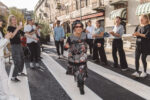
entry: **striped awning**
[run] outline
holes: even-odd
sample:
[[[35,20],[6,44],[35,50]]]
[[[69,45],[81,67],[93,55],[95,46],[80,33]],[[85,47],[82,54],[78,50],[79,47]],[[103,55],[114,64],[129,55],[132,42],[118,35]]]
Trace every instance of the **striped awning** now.
[[[127,13],[126,8],[122,8],[115,10],[110,13],[110,19],[114,20],[117,16],[122,17],[120,18],[126,19],[127,15]]]
[[[150,1],[149,3],[145,3],[138,6],[136,10],[136,15],[149,14],[150,12]]]

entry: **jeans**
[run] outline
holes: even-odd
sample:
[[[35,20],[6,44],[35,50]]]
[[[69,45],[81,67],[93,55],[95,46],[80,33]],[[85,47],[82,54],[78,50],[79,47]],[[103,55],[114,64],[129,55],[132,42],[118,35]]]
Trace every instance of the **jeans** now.
[[[60,46],[61,48],[61,55],[63,55],[64,51],[64,41],[55,41],[55,42],[57,53],[60,57]]]
[[[11,46],[12,52],[12,56],[14,64],[14,71],[12,76],[15,77],[19,74],[17,73],[19,73],[23,72],[24,64],[24,56],[23,49],[21,45],[22,44],[12,44]]]

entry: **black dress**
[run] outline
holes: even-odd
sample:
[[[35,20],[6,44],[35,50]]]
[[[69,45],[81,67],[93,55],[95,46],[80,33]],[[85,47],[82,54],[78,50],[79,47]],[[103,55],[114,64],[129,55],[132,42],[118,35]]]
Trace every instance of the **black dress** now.
[[[136,44],[137,45],[141,45],[141,53],[143,53],[149,55],[150,53],[150,24],[147,25],[143,27],[141,26],[137,26],[135,32],[139,32],[139,33],[147,35],[146,36],[146,38],[141,37],[137,37]]]

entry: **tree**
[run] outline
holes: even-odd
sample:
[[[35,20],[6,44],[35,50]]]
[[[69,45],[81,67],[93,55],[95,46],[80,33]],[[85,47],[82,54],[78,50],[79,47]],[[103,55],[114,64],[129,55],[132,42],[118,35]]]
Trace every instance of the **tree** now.
[[[10,8],[9,7],[10,13],[10,15],[14,15],[17,19],[18,23],[21,22],[23,22],[23,25],[25,23],[24,14],[21,12],[22,11],[14,7]]]

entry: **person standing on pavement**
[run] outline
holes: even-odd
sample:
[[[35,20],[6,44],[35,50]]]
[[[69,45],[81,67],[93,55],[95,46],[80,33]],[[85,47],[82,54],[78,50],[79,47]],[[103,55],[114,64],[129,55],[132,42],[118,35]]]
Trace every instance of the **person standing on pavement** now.
[[[58,19],[57,24],[57,25],[54,29],[54,38],[56,47],[57,53],[59,57],[58,57],[60,60],[60,55],[64,56],[63,55],[64,51],[64,40],[65,34],[64,30],[62,26],[60,26],[60,22]],[[61,48],[61,55],[60,52],[60,46]]]
[[[135,31],[136,32],[132,35],[137,37],[136,42],[135,58],[135,60],[136,72],[132,74],[133,76],[137,77],[141,77],[143,78],[147,76],[147,63],[146,59],[148,54],[149,56],[150,52],[150,26],[149,21],[150,23],[149,17],[146,15],[142,15],[139,17],[140,25],[136,27]],[[144,69],[140,75],[139,70],[139,61],[141,55],[141,57]]]
[[[93,60],[99,61],[99,57],[100,58],[103,64],[107,65],[107,61],[106,54],[104,48],[104,28],[102,27],[101,26],[99,21],[96,21],[96,28],[94,30],[93,38],[95,38],[94,42],[93,51]]]
[[[22,25],[21,22],[19,26],[17,26],[17,20],[15,16],[14,15],[10,15],[8,21],[8,26],[7,30],[8,32],[12,32],[14,34],[10,40],[12,53],[12,57],[14,62],[14,69],[13,73],[12,78],[11,80],[17,82],[21,81],[17,78],[18,74],[20,76],[25,76],[27,75],[23,73],[24,65],[24,56],[23,49],[21,45],[21,39],[20,41],[21,35],[22,37],[25,33],[20,29],[22,29]]]
[[[90,19],[87,23],[87,25],[88,25],[86,29],[87,37],[87,43],[89,46],[90,51],[90,55],[92,58],[93,50],[93,40],[92,36],[94,31],[94,25],[93,27]]]
[[[40,34],[41,30],[40,27],[38,23],[35,23],[36,29],[36,35],[39,40],[38,43],[38,59],[41,60],[41,55],[40,57],[41,53],[41,42],[40,44],[41,32]]]
[[[109,33],[114,37],[112,45],[112,54],[114,62],[114,66],[112,67],[118,67],[118,63],[117,50],[119,52],[120,62],[120,64],[122,71],[126,71],[128,69],[128,65],[126,60],[125,53],[123,47],[122,35],[124,34],[124,29],[123,25],[119,24],[121,23],[121,18],[120,17],[116,17],[115,20],[115,26],[114,26],[112,31],[110,32]]]
[[[20,99],[14,96],[12,96],[12,94],[10,92],[8,84],[8,77],[5,67],[5,61],[4,54],[4,50],[9,42],[9,41],[13,34],[9,32],[5,35],[3,31],[3,26],[2,28],[3,22],[4,21],[0,19],[0,100],[18,100]]]
[[[37,44],[39,40],[37,37],[36,32],[36,27],[34,26],[31,18],[28,18],[27,20],[27,24],[24,28],[24,32],[28,35],[30,36],[27,36],[27,46],[28,46],[31,53],[30,58],[30,66],[31,68],[35,68],[40,67],[39,63],[38,54],[38,44]],[[34,60],[35,62],[35,67],[34,64]]]

